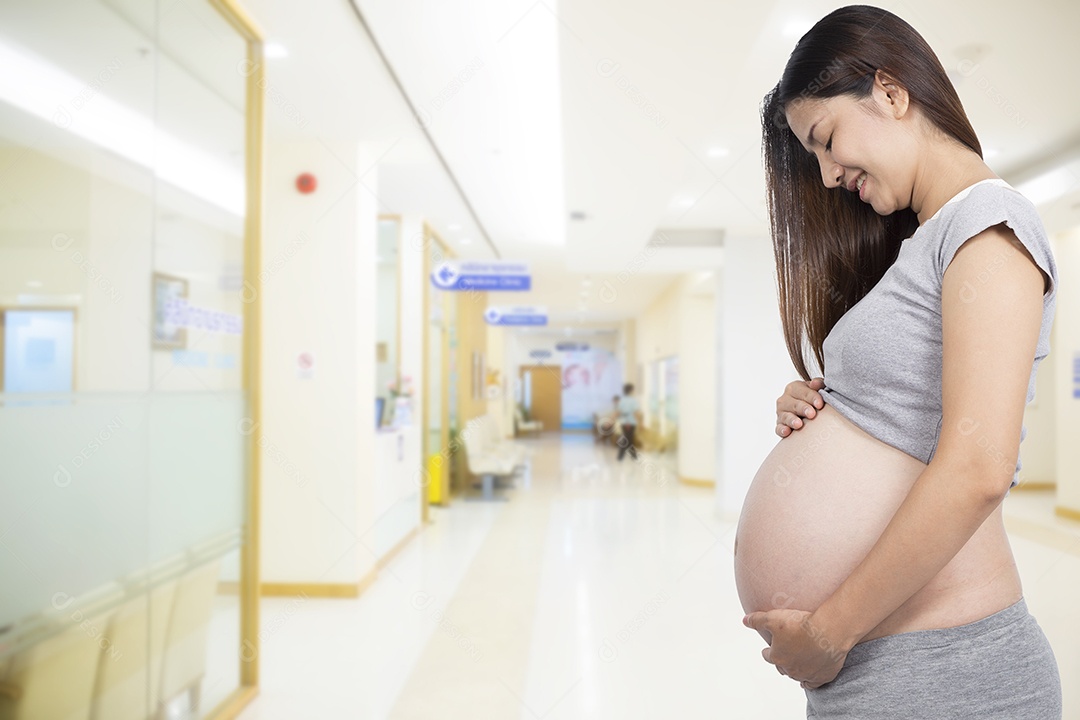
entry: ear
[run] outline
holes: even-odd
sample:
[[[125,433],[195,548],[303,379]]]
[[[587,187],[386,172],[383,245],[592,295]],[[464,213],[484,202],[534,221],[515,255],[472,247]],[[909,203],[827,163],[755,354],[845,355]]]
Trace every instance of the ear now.
[[[894,117],[898,119],[904,116],[908,110],[910,98],[906,89],[900,82],[879,68],[875,73],[873,94],[881,106]]]

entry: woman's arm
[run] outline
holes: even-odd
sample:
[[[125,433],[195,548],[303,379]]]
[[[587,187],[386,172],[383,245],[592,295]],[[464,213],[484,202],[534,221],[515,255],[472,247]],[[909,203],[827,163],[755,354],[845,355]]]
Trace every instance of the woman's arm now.
[[[937,451],[872,549],[857,568],[815,612],[777,611],[751,614],[747,623],[770,632],[774,641],[762,654],[787,674],[813,688],[834,679],[849,649],[938,574],[965,544],[1004,497],[1014,474],[1029,377],[1041,326],[1044,277],[1010,229],[999,225],[980,233],[962,245],[944,274],[942,292],[943,362],[942,388],[943,420]]]

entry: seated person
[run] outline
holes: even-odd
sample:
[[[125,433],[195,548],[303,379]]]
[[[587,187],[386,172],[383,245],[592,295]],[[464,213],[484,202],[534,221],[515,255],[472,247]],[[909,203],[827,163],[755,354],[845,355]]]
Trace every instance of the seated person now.
[[[606,443],[611,442],[613,437],[617,435],[617,429],[619,413],[618,406],[621,397],[617,395],[613,397],[613,403],[611,407],[604,412],[594,414],[594,439],[598,442]]]

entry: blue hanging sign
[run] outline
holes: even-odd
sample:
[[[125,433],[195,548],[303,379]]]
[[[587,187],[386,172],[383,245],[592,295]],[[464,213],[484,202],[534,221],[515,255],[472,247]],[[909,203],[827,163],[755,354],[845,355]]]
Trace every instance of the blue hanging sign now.
[[[431,274],[431,282],[436,288],[449,291],[477,290],[482,291],[527,291],[531,289],[531,277],[526,263],[513,261],[493,260],[495,261],[446,261],[439,264]]]
[[[484,312],[484,319],[489,325],[506,326],[543,326],[548,324],[547,308],[542,306],[491,306]]]
[[[552,356],[552,352],[548,350],[538,349],[530,352],[529,355],[532,358],[541,360],[549,358]]]
[[[1073,399],[1080,399],[1080,352],[1074,353],[1073,364]]]
[[[556,343],[556,350],[564,352],[587,351],[590,347],[588,343],[583,343],[568,341]]]

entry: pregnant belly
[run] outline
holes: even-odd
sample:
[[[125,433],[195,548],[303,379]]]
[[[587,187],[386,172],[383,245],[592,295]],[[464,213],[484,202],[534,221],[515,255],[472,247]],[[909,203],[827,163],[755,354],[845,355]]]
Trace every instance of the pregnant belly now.
[[[868,435],[827,404],[804,428],[779,442],[761,465],[746,496],[736,535],[735,578],[740,599],[746,612],[783,608],[813,611],[834,592],[869,552],[926,465],[914,458]],[[940,574],[865,639],[896,632],[958,625],[989,615],[1020,599],[1019,582],[998,508]]]

